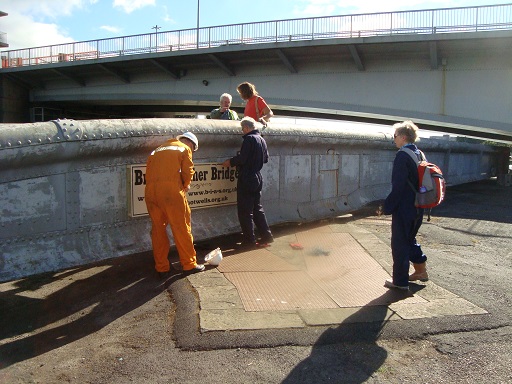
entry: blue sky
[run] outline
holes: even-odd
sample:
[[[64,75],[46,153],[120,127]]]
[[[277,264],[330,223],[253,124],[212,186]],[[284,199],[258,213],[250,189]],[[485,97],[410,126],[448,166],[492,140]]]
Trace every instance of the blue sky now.
[[[158,32],[193,28],[197,27],[198,0],[7,0],[0,0],[0,11],[7,12],[8,16],[0,18],[0,31],[7,34],[6,38],[10,49],[16,49],[114,37],[155,32],[154,26],[159,26]],[[281,0],[235,1],[231,0],[199,0],[199,22],[201,27],[283,19],[309,17],[392,11],[510,3],[510,0],[442,0],[434,1],[412,0],[390,0],[385,2],[379,0]]]

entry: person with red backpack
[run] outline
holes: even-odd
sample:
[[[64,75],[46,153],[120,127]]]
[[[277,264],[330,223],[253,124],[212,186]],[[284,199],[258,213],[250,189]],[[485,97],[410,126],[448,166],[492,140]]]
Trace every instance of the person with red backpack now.
[[[393,263],[393,280],[386,280],[384,287],[409,290],[409,281],[428,281],[428,274],[426,268],[427,257],[415,239],[423,220],[424,209],[416,206],[416,192],[411,186],[419,185],[419,177],[417,164],[404,149],[410,149],[418,158],[419,162],[422,158],[421,152],[415,144],[418,128],[411,120],[393,125],[394,131],[394,143],[399,150],[396,154],[393,165],[392,174],[392,188],[384,203],[383,214],[392,214],[391,244]],[[413,263],[414,273],[409,275],[409,262]]]

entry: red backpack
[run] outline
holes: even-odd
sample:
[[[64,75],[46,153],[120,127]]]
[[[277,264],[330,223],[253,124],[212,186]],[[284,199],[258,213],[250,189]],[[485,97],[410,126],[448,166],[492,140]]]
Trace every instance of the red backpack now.
[[[410,181],[408,181],[411,187],[416,192],[415,207],[428,209],[428,217],[427,221],[430,221],[430,213],[432,208],[440,204],[444,200],[446,191],[446,182],[443,176],[442,172],[438,166],[432,163],[428,162],[422,151],[420,151],[421,156],[421,160],[419,160],[416,154],[410,148],[402,148],[399,150],[406,152],[413,160],[417,165],[419,180],[419,184],[416,188]]]

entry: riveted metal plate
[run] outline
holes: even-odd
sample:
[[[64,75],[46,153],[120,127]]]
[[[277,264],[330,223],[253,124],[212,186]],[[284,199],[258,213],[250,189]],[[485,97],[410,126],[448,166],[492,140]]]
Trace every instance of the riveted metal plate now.
[[[66,210],[62,203],[64,199],[62,198],[65,181],[64,175],[52,175],[50,176],[40,177],[6,183],[0,183],[0,196],[2,196],[2,213],[0,216],[0,239],[6,238],[25,237],[48,232],[64,230],[66,227]]]
[[[80,126],[79,122],[71,119],[70,120],[66,119],[59,119],[51,121],[57,126],[58,130],[58,135],[64,140],[68,141],[72,141],[81,140],[83,135],[83,130]]]

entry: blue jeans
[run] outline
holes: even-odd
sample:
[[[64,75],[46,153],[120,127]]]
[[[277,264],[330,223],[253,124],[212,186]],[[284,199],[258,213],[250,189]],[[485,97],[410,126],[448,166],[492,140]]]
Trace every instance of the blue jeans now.
[[[426,262],[427,258],[423,253],[420,244],[417,243],[416,236],[423,220],[423,214],[420,214],[415,220],[405,219],[398,213],[392,214],[391,244],[393,263],[393,284],[400,286],[408,286],[409,266],[410,262],[418,264]]]
[[[261,200],[262,180],[261,175],[257,174],[252,178],[248,180],[239,180],[237,188],[237,205],[238,217],[243,234],[243,243],[255,243],[256,239],[254,231],[254,225],[257,228],[260,235],[264,240],[272,237],[272,234],[269,228],[263,208],[260,201]]]

